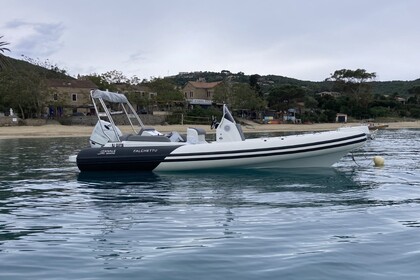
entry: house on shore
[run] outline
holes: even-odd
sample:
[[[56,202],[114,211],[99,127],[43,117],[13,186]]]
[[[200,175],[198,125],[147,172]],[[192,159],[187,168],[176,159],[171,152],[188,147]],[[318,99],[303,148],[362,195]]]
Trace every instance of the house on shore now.
[[[98,88],[91,80],[75,80],[53,79],[49,79],[47,82],[48,89],[47,106],[47,114],[50,118],[73,115],[87,115],[95,113],[90,97],[90,91]]]
[[[116,84],[118,92],[121,92],[126,94],[132,104],[135,108],[137,112],[142,114],[149,113],[153,112],[156,106],[155,103],[157,96],[157,92],[152,91],[151,88],[146,85],[142,84],[138,84],[134,85],[127,84]]]
[[[208,106],[212,105],[215,89],[222,81],[216,82],[194,81],[190,81],[183,87],[182,91],[186,100],[188,103],[188,105],[193,105]]]

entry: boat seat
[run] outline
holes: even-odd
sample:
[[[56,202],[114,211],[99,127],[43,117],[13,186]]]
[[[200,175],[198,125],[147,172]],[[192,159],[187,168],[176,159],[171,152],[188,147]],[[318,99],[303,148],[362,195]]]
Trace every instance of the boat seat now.
[[[154,129],[156,128],[148,127],[144,127],[139,131],[138,135],[148,136],[153,135],[151,136],[156,135],[159,133]]]
[[[205,139],[206,133],[206,132],[204,129],[200,128],[195,128],[191,127],[187,129],[187,142],[191,144],[196,144],[207,143]]]
[[[133,134],[128,134],[120,137],[120,140],[123,141],[134,141],[153,142],[170,142],[172,141],[168,138],[164,136],[144,136]]]
[[[182,135],[175,131],[172,132],[166,135],[167,138],[170,139],[171,142],[186,142],[186,135]]]

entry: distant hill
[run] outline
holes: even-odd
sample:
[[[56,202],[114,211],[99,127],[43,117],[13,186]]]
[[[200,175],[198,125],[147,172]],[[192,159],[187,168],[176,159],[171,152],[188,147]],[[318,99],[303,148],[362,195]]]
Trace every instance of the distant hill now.
[[[197,71],[195,72],[184,72],[174,76],[166,77],[164,78],[169,80],[178,86],[182,87],[189,81],[205,80],[207,82],[213,82],[225,80],[227,79],[234,82],[243,83],[250,83],[250,77],[254,75],[259,75],[258,82],[262,88],[263,91],[268,89],[274,86],[285,84],[289,84],[301,86],[306,87],[311,90],[315,90],[324,89],[328,88],[329,82],[318,82],[304,81],[292,78],[281,76],[272,75],[268,75],[262,76],[257,74],[249,75],[244,74],[243,72],[233,73],[227,70],[220,72]]]
[[[183,87],[188,81],[195,81],[201,79],[210,82],[220,81],[229,78],[231,81],[243,83],[249,83],[251,75],[246,75],[242,72],[236,73],[232,73],[226,70],[219,72],[213,72],[201,71],[180,73],[177,75],[164,78],[170,80],[179,87]],[[268,91],[269,88],[276,86],[287,84],[305,87],[311,92],[331,91],[334,82],[324,81],[317,82],[300,80],[288,77],[273,75],[264,75],[259,77],[259,83],[264,91]],[[402,96],[408,96],[408,90],[414,86],[420,86],[420,79],[411,81],[375,81],[371,82],[373,94],[388,95],[396,94]]]
[[[76,79],[72,77],[60,72],[58,68],[53,68],[56,66],[51,66],[50,65],[51,69],[47,69],[47,68],[30,63],[26,61],[12,58],[7,56],[3,56],[5,61],[5,67],[4,71],[15,71],[21,73],[30,74],[34,75],[48,79],[67,79],[72,80]]]
[[[234,73],[227,70],[219,72],[200,71],[179,73],[180,74],[164,78],[182,88],[188,81],[196,81],[202,79],[208,82],[213,82],[228,79],[235,82],[244,83],[249,83],[251,75],[247,75],[242,72]],[[39,66],[26,61],[4,56],[7,66],[6,70],[18,71],[27,75],[31,74],[48,79],[59,79],[74,80],[75,78],[65,74],[60,69],[53,65]],[[314,92],[331,91],[333,84],[332,82],[324,81],[319,82],[307,81],[276,75],[259,75],[258,81],[263,92],[267,92],[272,87],[287,84],[301,86],[307,88],[309,92]],[[371,82],[373,94],[390,95],[396,94],[400,96],[408,96],[408,90],[414,86],[420,86],[420,79],[410,81],[393,81]]]
[[[373,86],[373,93],[376,94],[387,95],[391,95],[396,94],[402,96],[407,96],[409,95],[408,90],[413,87],[416,86],[420,86],[420,79],[416,79],[418,80],[408,81],[392,81],[376,82],[372,82]]]

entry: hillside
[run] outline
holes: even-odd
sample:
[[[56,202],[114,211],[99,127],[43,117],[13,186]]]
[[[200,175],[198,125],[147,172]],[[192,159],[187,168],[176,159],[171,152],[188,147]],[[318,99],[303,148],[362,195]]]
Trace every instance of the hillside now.
[[[6,62],[7,67],[5,71],[17,72],[23,74],[23,76],[35,76],[47,79],[66,79],[73,80],[73,77],[66,75],[65,71],[61,70],[55,65],[51,65],[47,62],[32,61],[32,63],[22,60],[15,59],[7,56],[3,56]],[[188,81],[195,81],[200,79],[204,79],[208,82],[213,82],[228,79],[235,82],[242,83],[249,83],[251,75],[247,75],[242,72],[232,73],[226,69],[220,72],[201,71],[180,73],[174,76],[164,77],[179,87],[183,87]],[[276,75],[263,75],[253,74],[259,76],[258,81],[264,93],[272,87],[287,84],[301,86],[306,88],[311,92],[331,91],[333,85],[332,82],[323,81],[319,82],[307,81]],[[408,96],[408,90],[414,86],[420,86],[420,79],[410,81],[377,81],[371,82],[373,94],[388,95],[396,94],[402,96]]]
[[[35,76],[44,78],[49,79],[75,79],[72,77],[67,75],[55,65],[51,65],[47,63],[42,63],[34,61],[31,63],[26,61],[22,60],[15,59],[7,56],[3,56],[5,63],[5,68],[3,72],[10,72],[14,73],[16,72],[24,75],[25,76]],[[36,65],[32,63],[44,64],[43,66]]]
[[[418,80],[408,81],[392,81],[376,82],[372,82],[373,87],[372,89],[374,94],[389,95],[397,94],[397,95],[405,97],[409,95],[408,92],[409,89],[415,86],[420,86],[420,79],[416,79]]]
[[[244,83],[249,83],[251,75],[246,75],[242,72],[236,73],[232,73],[226,70],[219,72],[215,72],[199,71],[187,73],[181,73],[177,75],[164,78],[169,80],[180,87],[184,86],[188,81],[195,81],[201,79],[203,79],[208,82],[213,82],[228,79],[235,82]],[[325,81],[317,82],[307,81],[276,75],[266,75],[264,76],[259,76],[258,81],[261,87],[264,92],[268,91],[271,87],[287,84],[305,87],[311,92],[315,93],[325,91],[331,91],[333,87],[333,82]],[[420,79],[412,81],[376,81],[370,82],[373,94],[386,95],[391,95],[396,94],[400,96],[408,96],[408,90],[414,86],[420,86]]]
[[[330,81],[313,82],[275,75],[247,75],[242,72],[234,73],[227,70],[219,72],[200,71],[187,73],[181,73],[177,75],[153,80],[146,83],[159,97],[169,97],[174,100],[173,96],[177,95],[183,100],[183,95],[177,89],[183,88],[188,81],[204,80],[208,82],[229,81],[229,100],[231,108],[249,109],[251,112],[263,108],[268,108],[277,112],[285,112],[285,106],[296,106],[303,103],[311,110],[301,111],[299,118],[309,122],[335,122],[336,113],[344,113],[359,119],[386,117],[420,118],[420,79],[412,81],[398,81],[370,82],[374,96],[370,98],[356,95],[345,95],[341,98],[328,98],[323,95],[312,95],[316,93],[327,91],[334,91],[335,83]],[[75,80],[55,65],[51,65],[48,61],[40,62],[25,58],[27,61],[2,56],[2,61],[5,61],[4,67],[0,73],[0,112],[6,112],[12,107],[23,117],[35,117],[44,115],[47,97],[50,92],[46,80],[50,79]],[[112,86],[121,85],[113,79],[125,76],[121,73],[115,70],[90,78],[101,89],[100,83],[107,82],[101,87],[112,90]],[[125,78],[123,84],[128,86],[130,81]],[[141,105],[143,101],[134,96]],[[415,94],[407,93],[411,89]],[[151,100],[157,104],[157,100]]]

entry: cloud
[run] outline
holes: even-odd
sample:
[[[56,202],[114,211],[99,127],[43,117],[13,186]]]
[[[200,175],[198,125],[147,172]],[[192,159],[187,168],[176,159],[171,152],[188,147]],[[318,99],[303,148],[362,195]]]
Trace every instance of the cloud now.
[[[12,52],[18,55],[23,55],[31,57],[47,57],[57,52],[62,46],[60,39],[63,34],[65,29],[62,23],[29,22],[20,20],[14,20],[6,23],[4,26],[8,34],[14,34],[11,36],[11,48]]]
[[[137,52],[130,54],[128,58],[125,62],[125,63],[142,62],[147,60],[147,54],[143,51],[137,51]]]
[[[195,1],[191,0],[119,1],[105,0],[41,1],[17,0],[3,6],[0,21],[1,34],[8,43],[12,56],[24,55],[42,60],[49,59],[68,69],[71,74],[109,71],[115,69],[123,71],[127,75],[134,75],[145,77],[175,74],[180,71],[218,71],[226,69],[235,72],[274,74],[309,80],[323,80],[334,70],[344,68],[352,69],[363,68],[370,72],[377,72],[380,79],[409,79],[418,78],[420,59],[419,51],[420,41],[416,36],[420,20],[416,13],[420,8],[419,0],[394,1],[390,0],[353,1],[349,2],[326,0],[313,1],[307,0],[266,0],[258,2],[253,0],[236,1],[232,0],[210,0]]]

